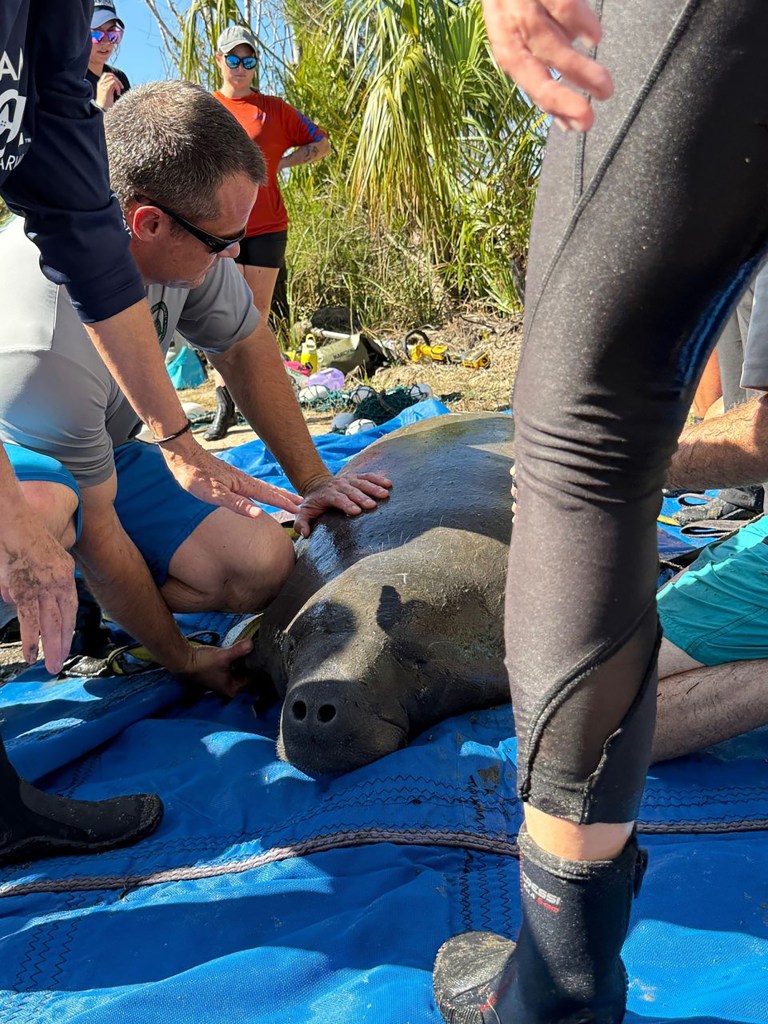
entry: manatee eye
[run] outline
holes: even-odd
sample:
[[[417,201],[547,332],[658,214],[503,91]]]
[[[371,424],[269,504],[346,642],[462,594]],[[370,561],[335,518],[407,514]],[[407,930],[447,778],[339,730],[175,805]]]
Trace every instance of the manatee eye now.
[[[294,703],[291,710],[293,716],[296,720],[301,721],[305,719],[307,714],[307,708],[305,703],[299,700]]]
[[[333,705],[325,704],[318,709],[318,720],[324,724],[332,721],[336,714],[336,709]]]

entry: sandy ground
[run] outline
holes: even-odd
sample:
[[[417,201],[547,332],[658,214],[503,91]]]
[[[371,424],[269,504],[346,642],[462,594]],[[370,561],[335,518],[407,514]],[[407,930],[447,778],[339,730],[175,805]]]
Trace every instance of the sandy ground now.
[[[365,381],[380,391],[399,385],[426,383],[431,386],[436,397],[440,398],[454,411],[496,411],[508,408],[511,385],[515,376],[519,358],[521,331],[519,323],[487,316],[466,315],[457,318],[444,328],[427,332],[432,342],[445,342],[455,354],[480,347],[489,353],[492,365],[487,369],[473,369],[453,364],[420,365],[413,363],[384,367]],[[217,453],[255,439],[257,435],[246,425],[240,425],[230,430],[227,436],[219,441],[207,442],[202,438],[206,425],[196,429],[195,435],[204,447]],[[20,658],[19,644],[0,644],[0,686],[25,667]],[[209,379],[201,387],[178,392],[182,402],[196,402],[208,410],[215,409],[215,388]],[[305,416],[311,434],[321,434],[329,431],[334,412],[306,412]]]

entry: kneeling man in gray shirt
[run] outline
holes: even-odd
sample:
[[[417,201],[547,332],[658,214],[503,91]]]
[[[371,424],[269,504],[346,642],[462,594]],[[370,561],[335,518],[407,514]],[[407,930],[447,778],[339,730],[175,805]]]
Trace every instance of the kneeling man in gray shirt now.
[[[171,613],[219,609],[240,612],[258,611],[276,594],[294,565],[293,545],[283,529],[254,505],[250,518],[201,501],[177,485],[158,447],[132,439],[140,422],[82,327],[65,290],[46,279],[39,268],[37,250],[16,222],[0,235],[0,305],[5,316],[0,341],[0,439],[5,442],[21,485],[57,539],[70,546],[101,606],[166,668],[206,687],[232,694],[241,682],[232,677],[232,663],[251,648],[247,640],[227,650],[194,646],[181,635]],[[313,519],[332,506],[354,516],[388,495],[389,480],[374,474],[332,476],[316,452],[286,374],[276,341],[253,305],[251,294],[233,260],[259,186],[265,179],[262,155],[227,111],[204,90],[185,82],[164,82],[133,89],[105,118],[111,183],[124,212],[134,258],[145,283],[161,347],[167,349],[175,329],[206,354],[225,379],[243,414],[280,462],[298,495],[255,481],[252,497],[296,514],[296,529],[307,535]]]

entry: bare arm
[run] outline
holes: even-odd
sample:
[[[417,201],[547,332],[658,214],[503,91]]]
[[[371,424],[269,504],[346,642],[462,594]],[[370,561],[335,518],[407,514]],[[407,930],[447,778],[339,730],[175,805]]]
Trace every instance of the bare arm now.
[[[222,353],[208,353],[208,358],[222,375],[238,406],[250,424],[281,464],[288,478],[299,494],[304,494],[319,479],[331,475],[314,447],[302,413],[285,370],[276,340],[263,319],[253,333]]]
[[[38,641],[42,639],[46,668],[54,674],[59,672],[68,653],[74,629],[77,600],[74,581],[74,563],[70,556],[36,518],[24,499],[2,445],[0,445],[0,597],[17,605],[24,659],[31,664],[37,659]]]
[[[760,483],[768,478],[768,394],[734,407],[722,416],[704,421],[684,431],[670,465],[667,478],[667,486],[673,489],[717,488]]]
[[[262,320],[254,332],[223,353],[208,355],[212,363],[223,376],[239,407],[251,425],[280,463],[293,486],[304,496],[303,515],[296,516],[297,530],[309,533],[309,522],[327,508],[333,506],[350,515],[376,507],[376,499],[387,498],[390,481],[377,474],[343,474],[334,478],[318,454],[287,376],[275,337]]]
[[[290,153],[282,158],[278,165],[278,171],[308,163],[318,161],[324,158],[330,153],[331,149],[330,143],[328,137],[324,137],[315,142],[301,146],[295,149]]]
[[[167,371],[147,302],[142,300],[106,320],[83,324],[101,358],[136,412],[156,436],[164,437],[180,429],[184,424],[186,418]]]
[[[187,420],[167,372],[147,303],[142,301],[106,320],[84,325],[96,349],[136,412],[157,437],[166,437],[180,430]],[[296,511],[294,501],[284,493],[271,488],[269,497],[262,498],[263,484],[211,455],[188,432],[161,447],[167,464],[179,485],[202,500],[218,506],[226,507],[246,517],[255,517],[260,513],[250,498],[266,500],[290,512]]]
[[[76,556],[99,603],[122,628],[147,648],[158,662],[170,671],[204,687],[218,690],[230,696],[238,688],[230,670],[231,662],[251,650],[250,640],[226,649],[194,647],[181,633],[137,548],[125,532],[114,509],[113,503],[116,492],[116,478],[114,474],[109,480],[97,486],[83,489],[83,529],[75,550]]]

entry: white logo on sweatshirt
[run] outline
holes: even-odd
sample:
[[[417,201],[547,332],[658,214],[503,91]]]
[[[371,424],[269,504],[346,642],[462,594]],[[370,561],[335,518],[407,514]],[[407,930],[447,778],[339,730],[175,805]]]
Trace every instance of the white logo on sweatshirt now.
[[[24,145],[26,141],[21,132],[21,128],[26,105],[26,97],[19,94],[18,88],[8,88],[0,93],[0,168],[6,171],[12,170],[20,161],[23,155],[14,152],[5,157],[7,147],[12,143],[16,143],[16,148]],[[0,58],[0,80],[9,77],[16,82],[20,81],[24,60],[21,50],[16,67],[6,51]]]

